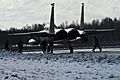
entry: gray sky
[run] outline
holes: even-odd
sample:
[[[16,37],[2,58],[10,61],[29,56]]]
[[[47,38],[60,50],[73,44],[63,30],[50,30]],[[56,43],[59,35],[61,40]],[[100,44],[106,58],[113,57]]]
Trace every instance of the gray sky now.
[[[39,23],[43,23],[43,22],[47,23],[49,22],[51,6],[49,5],[53,2],[55,2],[55,22],[57,26],[63,22],[68,21],[69,25],[74,19],[74,21],[78,20],[80,23],[80,19],[81,3],[84,2],[85,4],[85,22],[90,22],[94,19],[98,19],[100,20],[106,17],[110,17],[112,18],[116,17],[119,18],[120,12],[120,1],[118,0],[0,0],[0,29],[9,29],[11,27],[21,28],[27,24],[32,25],[30,24]]]

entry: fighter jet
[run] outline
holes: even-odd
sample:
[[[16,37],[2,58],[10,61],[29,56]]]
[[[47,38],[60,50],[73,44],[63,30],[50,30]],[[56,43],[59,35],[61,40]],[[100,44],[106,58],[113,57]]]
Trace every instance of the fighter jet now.
[[[64,29],[57,29],[57,27],[54,22],[54,9],[55,3],[52,3],[51,6],[51,12],[50,23],[50,27],[48,27],[41,31],[35,32],[22,33],[18,33],[8,34],[10,36],[27,36],[25,37],[29,36],[33,36],[29,39],[28,43],[33,44],[40,43],[40,41],[47,40],[51,39],[52,37],[53,42],[55,41],[57,42],[66,40],[71,41],[73,41],[79,39],[87,39],[86,35],[96,34],[98,33],[112,31],[116,30],[114,29],[104,29],[98,30],[94,29],[93,31],[93,29],[89,30],[84,29],[84,3],[82,3],[81,20],[79,29],[72,28]]]

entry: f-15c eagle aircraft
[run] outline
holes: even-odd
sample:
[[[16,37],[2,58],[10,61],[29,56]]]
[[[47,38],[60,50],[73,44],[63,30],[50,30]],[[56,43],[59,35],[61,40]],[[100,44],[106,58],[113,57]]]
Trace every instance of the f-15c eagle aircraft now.
[[[95,34],[101,32],[113,31],[115,29],[109,29],[95,30],[85,30],[84,27],[84,3],[82,3],[81,19],[81,23],[79,29],[72,28],[66,29],[57,29],[57,28],[54,22],[54,3],[52,3],[51,6],[52,6],[51,11],[50,26],[50,27],[45,29],[41,31],[35,32],[21,33],[17,33],[9,34],[9,36],[32,36],[31,39],[30,38],[28,42],[30,43],[34,43],[38,42],[41,43],[39,42],[46,39],[47,40],[48,40],[52,38],[53,41],[61,41],[65,40],[72,41],[78,39],[87,38],[84,36],[91,34]]]

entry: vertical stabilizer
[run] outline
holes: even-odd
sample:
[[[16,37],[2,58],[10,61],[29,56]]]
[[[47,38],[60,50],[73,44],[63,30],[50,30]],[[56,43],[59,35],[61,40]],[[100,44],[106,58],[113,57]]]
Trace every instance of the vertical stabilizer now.
[[[52,3],[51,6],[52,6],[51,10],[51,14],[50,23],[50,31],[49,29],[50,34],[54,34],[54,26],[55,28],[54,19],[54,3]]]
[[[81,17],[80,28],[78,29],[83,30],[84,30],[84,3],[82,3],[81,13]]]

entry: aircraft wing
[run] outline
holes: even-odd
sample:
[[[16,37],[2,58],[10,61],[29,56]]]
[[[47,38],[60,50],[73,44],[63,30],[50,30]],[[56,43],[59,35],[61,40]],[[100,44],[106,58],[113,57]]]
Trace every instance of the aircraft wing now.
[[[86,29],[85,31],[84,29],[85,34],[89,35],[96,34],[100,33],[107,32],[115,31],[117,29]]]
[[[19,33],[7,34],[10,36],[31,36],[40,37],[38,36],[46,37],[51,36],[51,33],[50,35],[48,30],[42,30],[44,31],[32,32],[23,33]]]

